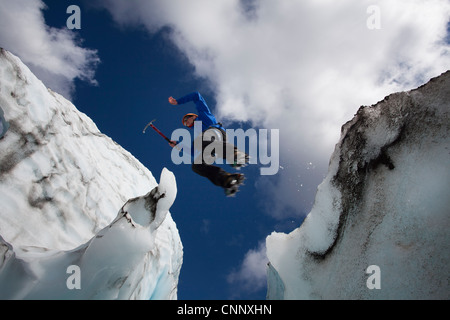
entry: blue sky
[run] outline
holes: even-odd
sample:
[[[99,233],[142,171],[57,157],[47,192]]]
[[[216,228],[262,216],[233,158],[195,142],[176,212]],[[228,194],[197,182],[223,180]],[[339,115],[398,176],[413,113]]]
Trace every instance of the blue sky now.
[[[192,91],[198,90],[203,93],[210,106],[214,111],[215,101],[202,82],[192,75],[192,68],[181,53],[168,41],[165,29],[151,36],[141,29],[121,30],[114,24],[106,11],[89,10],[83,7],[83,26],[79,32],[85,46],[96,49],[101,60],[96,73],[97,86],[86,85],[82,81],[78,84],[73,101],[76,106],[91,117],[102,132],[108,135],[129,151],[151,170],[156,179],[164,166],[175,173],[178,185],[177,199],[171,210],[173,217],[177,224],[184,247],[184,260],[178,290],[179,299],[219,299],[240,298],[265,299],[265,288],[252,292],[240,289],[240,283],[230,284],[228,280],[229,275],[237,271],[247,251],[257,247],[259,242],[272,231],[278,222],[264,214],[255,197],[254,179],[257,174],[257,169],[245,170],[249,181],[236,198],[226,198],[221,190],[205,179],[194,174],[188,165],[177,166],[172,163],[168,144],[150,129],[143,135],[142,130],[149,120],[156,119],[155,125],[170,137],[171,132],[180,127],[182,116],[188,112],[195,112],[194,104],[175,107],[166,102],[169,96],[179,97]],[[64,5],[49,7],[46,17],[49,24],[65,23]]]
[[[339,138],[341,125],[350,119],[360,106],[374,104],[392,92],[411,89],[450,68],[450,51],[448,43],[450,4],[445,1],[408,1],[404,0],[292,1],[255,0],[129,1],[120,0],[72,1],[49,0],[32,2],[0,0],[0,45],[18,55],[47,85],[71,99],[77,108],[91,117],[100,129],[133,154],[158,178],[163,166],[174,172],[178,183],[178,196],[171,210],[184,246],[184,259],[178,291],[179,299],[265,299],[264,240],[273,231],[288,232],[298,227],[313,205],[315,190],[326,174],[329,158]],[[169,145],[149,129],[144,136],[141,131],[148,121],[157,118],[156,127],[168,134],[180,127],[182,114],[195,111],[193,104],[174,107],[167,103],[168,96],[179,97],[192,91],[200,91],[218,119],[229,128],[263,128],[280,130],[280,171],[275,176],[260,176],[258,164],[244,169],[246,184],[236,198],[226,198],[221,190],[205,179],[195,175],[187,165],[176,166],[171,162]],[[81,10],[81,30],[66,30],[67,6],[77,4]],[[371,4],[379,7],[379,28],[371,29],[366,25],[371,13],[366,10]]]
[[[79,80],[75,80],[76,88],[72,100],[78,109],[91,117],[102,132],[110,136],[148,167],[157,179],[163,166],[174,172],[178,182],[178,195],[171,211],[180,233],[184,248],[184,260],[178,290],[179,299],[265,299],[264,282],[256,292],[238,279],[232,282],[233,274],[238,273],[245,254],[252,249],[258,249],[260,241],[273,231],[290,231],[297,226],[302,218],[297,216],[279,221],[268,216],[255,194],[255,180],[259,174],[259,167],[241,170],[247,177],[246,184],[236,198],[226,198],[221,190],[205,179],[194,174],[188,165],[173,165],[170,154],[172,148],[149,128],[144,136],[141,131],[148,121],[157,118],[155,125],[170,137],[172,131],[180,127],[182,116],[188,112],[195,112],[194,103],[175,107],[166,102],[169,96],[179,97],[195,90],[201,91],[213,111],[216,101],[205,83],[193,75],[192,67],[183,55],[167,38],[167,29],[151,35],[141,29],[120,29],[105,10],[95,10],[80,3],[82,18],[82,29],[75,31],[85,47],[96,49],[101,62],[97,67],[95,76],[98,86]],[[63,28],[69,15],[64,13],[67,6],[64,2],[46,1],[48,8],[43,12],[48,26]],[[242,123],[229,127],[249,129],[250,125]]]

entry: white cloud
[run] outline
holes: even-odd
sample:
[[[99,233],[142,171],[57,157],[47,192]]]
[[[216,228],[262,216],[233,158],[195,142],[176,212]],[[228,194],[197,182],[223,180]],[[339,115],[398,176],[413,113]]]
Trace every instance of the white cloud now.
[[[77,33],[64,28],[60,29],[52,28],[46,25],[42,10],[46,9],[45,4],[40,0],[29,1],[25,0],[0,0],[0,46],[18,55],[47,86],[69,98],[73,92],[75,79],[80,79],[96,85],[94,77],[95,68],[99,61],[96,51],[81,47],[80,41],[77,37]]]
[[[235,297],[236,297],[242,292],[253,293],[265,288],[267,283],[266,276],[266,268],[268,261],[266,253],[265,241],[261,241],[257,249],[252,249],[247,252],[239,269],[234,271],[229,274],[227,279],[230,284],[238,287]]]
[[[277,199],[287,202],[271,213],[275,216],[283,217],[282,206],[304,211],[305,207],[299,199],[312,196],[299,193],[289,180],[294,176],[308,177],[307,163],[315,163],[319,178],[323,175],[333,148],[340,135],[340,127],[351,118],[360,106],[376,103],[390,93],[413,88],[450,68],[450,49],[445,40],[450,12],[450,2],[438,0],[364,0],[242,1],[237,0],[143,1],[101,0],[104,5],[122,25],[144,25],[151,33],[164,26],[172,27],[172,40],[186,56],[195,69],[196,75],[205,79],[217,97],[216,114],[220,120],[249,121],[256,126],[280,129],[282,143],[280,163],[285,169],[272,184]],[[381,30],[370,30],[367,26],[368,15],[367,8],[373,4],[380,9]],[[308,179],[304,184],[318,179]]]

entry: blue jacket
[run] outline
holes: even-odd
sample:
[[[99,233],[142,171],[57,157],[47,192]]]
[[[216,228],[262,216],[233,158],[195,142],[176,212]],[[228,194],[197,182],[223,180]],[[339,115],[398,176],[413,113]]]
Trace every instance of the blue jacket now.
[[[183,97],[176,99],[178,104],[184,104],[191,101],[195,103],[198,115],[197,121],[202,121],[202,130],[203,132],[209,128],[214,127],[223,130],[225,130],[217,121],[213,114],[211,112],[204,99],[199,92],[193,92]]]
[[[207,105],[206,102],[199,92],[193,92],[176,100],[178,104],[184,104],[188,102],[193,101],[196,107],[198,115],[197,121],[202,121],[202,132],[203,132],[212,127],[220,129],[224,131],[226,130],[219,124]],[[191,154],[192,160],[199,154],[199,150],[196,151],[194,147],[194,141],[192,141],[191,146]]]

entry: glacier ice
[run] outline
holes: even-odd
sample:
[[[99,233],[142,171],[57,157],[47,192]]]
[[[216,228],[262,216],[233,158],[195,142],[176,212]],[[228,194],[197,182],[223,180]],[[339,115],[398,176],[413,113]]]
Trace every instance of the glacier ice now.
[[[15,252],[12,246],[1,239],[4,259],[0,271],[0,298],[17,299],[161,299],[176,298],[177,282],[182,251],[175,252],[181,247],[176,229],[173,229],[173,222],[167,214],[177,190],[173,186],[173,174],[164,169],[162,173],[160,185],[172,182],[172,188],[156,187],[146,195],[129,200],[122,208],[112,223],[101,230],[88,242],[72,250],[66,251],[51,250],[33,247],[19,247]],[[69,268],[74,266],[79,269],[79,288],[72,288],[67,283],[72,273]],[[160,199],[168,199],[167,203],[159,204]],[[179,259],[172,263],[171,259]]]
[[[268,270],[268,299],[450,299],[449,275],[450,271],[450,199],[448,195],[450,188],[450,164],[449,159],[450,137],[450,71],[447,72],[414,90],[393,94],[371,107],[361,107],[353,119],[343,126],[341,137],[330,160],[328,175],[318,188],[313,208],[301,226],[289,234],[273,232],[266,240],[267,253],[270,263]],[[371,266],[377,266],[380,271],[380,289],[370,289],[367,283]]]
[[[9,123],[5,120],[4,116],[4,112],[2,108],[0,106],[0,140],[4,136],[9,128]]]
[[[79,111],[66,99],[46,88],[17,57],[1,48],[0,53],[0,106],[11,127],[0,142],[0,200],[2,207],[0,214],[0,299],[175,299],[177,295],[177,284],[182,261],[182,246],[178,231],[169,211],[177,192],[175,176],[165,168],[158,184],[149,170],[130,154],[111,139],[101,133],[91,119]],[[69,289],[67,283],[74,266],[79,268],[81,289]]]

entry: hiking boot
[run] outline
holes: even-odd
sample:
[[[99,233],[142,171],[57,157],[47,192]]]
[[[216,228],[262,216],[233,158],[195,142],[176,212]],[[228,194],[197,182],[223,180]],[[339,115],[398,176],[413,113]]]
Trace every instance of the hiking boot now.
[[[226,180],[225,181],[224,188],[227,189],[232,188],[239,185],[244,179],[244,175],[242,174],[228,174],[228,176]]]
[[[238,170],[243,167],[244,167],[248,164],[250,156],[244,152],[238,151],[236,153],[235,151],[234,159],[235,159],[233,164],[231,164],[232,167],[238,169]]]

